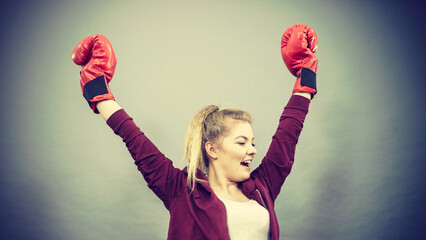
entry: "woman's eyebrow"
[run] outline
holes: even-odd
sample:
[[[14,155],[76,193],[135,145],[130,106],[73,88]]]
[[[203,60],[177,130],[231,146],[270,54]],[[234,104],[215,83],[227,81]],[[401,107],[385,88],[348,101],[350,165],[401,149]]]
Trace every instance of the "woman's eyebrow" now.
[[[243,138],[246,140],[247,140],[249,139],[245,136],[242,135],[237,137],[234,139]],[[253,142],[254,138],[254,136],[252,140]]]

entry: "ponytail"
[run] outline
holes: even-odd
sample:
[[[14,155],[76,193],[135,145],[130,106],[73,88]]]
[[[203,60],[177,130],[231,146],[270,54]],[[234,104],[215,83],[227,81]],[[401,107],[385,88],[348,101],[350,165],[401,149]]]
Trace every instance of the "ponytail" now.
[[[207,116],[213,112],[217,111],[220,108],[214,105],[209,105],[200,110],[194,117],[190,123],[186,132],[184,145],[185,147],[184,151],[184,155],[187,160],[187,167],[188,175],[187,182],[188,186],[192,191],[195,187],[195,182],[200,180],[196,178],[196,173],[197,169],[201,170],[205,174],[207,174],[208,159],[204,159],[203,148],[203,134],[204,122]]]

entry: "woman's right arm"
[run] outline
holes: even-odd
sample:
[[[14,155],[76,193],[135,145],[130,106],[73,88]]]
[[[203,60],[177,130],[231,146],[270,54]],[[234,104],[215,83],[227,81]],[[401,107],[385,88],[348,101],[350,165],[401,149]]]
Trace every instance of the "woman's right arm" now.
[[[135,164],[147,183],[149,188],[163,201],[165,206],[169,209],[172,200],[181,193],[186,185],[185,177],[181,170],[173,166],[173,162],[165,156],[159,150],[138,127],[133,120],[115,101],[107,100],[97,104],[99,112],[106,121],[109,127],[113,130],[115,134],[121,137],[133,159]]]
[[[185,175],[178,169],[173,167],[172,161],[165,157],[145,135],[134,122],[132,118],[117,104],[109,86],[115,71],[116,63],[115,55],[109,40],[103,35],[98,34],[93,37],[90,36],[82,40],[72,52],[72,61],[78,65],[82,66],[80,73],[80,83],[83,94],[93,112],[102,114],[101,115],[114,132],[123,139],[139,170],[147,182],[149,186],[168,208],[172,199],[181,192],[182,186],[186,186],[186,181],[182,180]]]

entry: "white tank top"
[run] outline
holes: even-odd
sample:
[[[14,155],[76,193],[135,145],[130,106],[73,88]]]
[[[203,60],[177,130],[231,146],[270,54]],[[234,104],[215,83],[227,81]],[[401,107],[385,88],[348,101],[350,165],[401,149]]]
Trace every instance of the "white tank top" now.
[[[231,240],[237,240],[241,239],[248,240],[267,240],[269,235],[270,222],[269,219],[269,212],[262,206],[254,200],[250,200],[246,202],[239,202],[225,199],[221,199],[224,204],[226,208],[227,219],[227,223]]]

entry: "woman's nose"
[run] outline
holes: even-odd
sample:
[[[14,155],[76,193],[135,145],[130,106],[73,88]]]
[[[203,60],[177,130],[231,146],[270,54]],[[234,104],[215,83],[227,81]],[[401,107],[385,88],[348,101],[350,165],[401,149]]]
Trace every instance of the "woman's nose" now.
[[[254,155],[257,154],[257,151],[254,146],[251,145],[251,146],[248,151],[249,156],[250,155]]]

